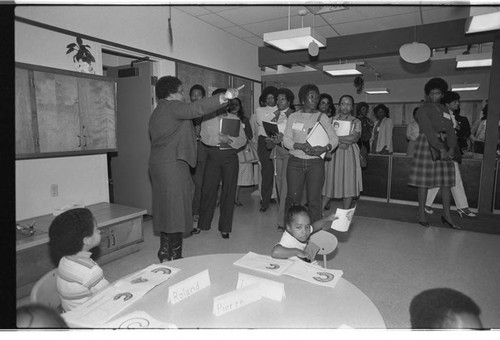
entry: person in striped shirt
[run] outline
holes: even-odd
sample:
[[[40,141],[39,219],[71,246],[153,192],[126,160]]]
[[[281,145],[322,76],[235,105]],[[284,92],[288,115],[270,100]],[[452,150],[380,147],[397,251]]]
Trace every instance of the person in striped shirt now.
[[[98,291],[105,287],[110,283],[105,279],[103,271],[98,264],[91,259],[91,249],[99,245],[101,241],[101,236],[95,219],[90,210],[86,208],[75,208],[67,211],[57,216],[52,222],[49,228],[49,247],[53,261],[58,264],[57,289],[60,295],[64,311],[69,311],[86,301]]]

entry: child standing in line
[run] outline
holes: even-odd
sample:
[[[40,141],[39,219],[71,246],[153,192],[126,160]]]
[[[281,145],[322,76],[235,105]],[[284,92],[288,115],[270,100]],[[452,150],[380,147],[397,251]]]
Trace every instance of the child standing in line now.
[[[103,271],[98,264],[91,259],[91,249],[99,245],[101,241],[101,237],[100,232],[97,227],[97,222],[89,209],[85,208],[78,208],[69,210],[57,216],[52,222],[49,228],[49,247],[54,260],[58,263],[58,267],[57,288],[61,298],[62,306],[65,311],[69,311],[86,301],[98,291],[110,284],[104,277]]]
[[[311,224],[310,219],[310,214],[308,210],[304,205],[294,204],[288,210],[285,217],[286,230],[284,231],[280,242],[275,245],[272,250],[271,257],[276,258],[285,259],[290,258],[294,259],[299,258],[309,262],[313,260],[305,250],[310,238],[310,235],[320,230],[329,230],[331,226],[332,221],[338,218],[333,214],[323,218]]]

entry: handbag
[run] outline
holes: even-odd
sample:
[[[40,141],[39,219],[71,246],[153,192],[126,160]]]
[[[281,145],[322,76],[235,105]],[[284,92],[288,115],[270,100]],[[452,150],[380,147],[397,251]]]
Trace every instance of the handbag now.
[[[257,151],[251,141],[247,141],[247,143],[242,151],[238,152],[237,154],[239,162],[240,163],[254,163],[259,161]]]
[[[456,156],[456,150],[454,150],[454,154],[453,158],[447,159],[441,159],[441,153],[439,149],[435,148],[429,143],[429,148],[431,156],[432,161],[440,161],[438,160],[448,161],[455,160]],[[444,149],[448,151],[449,149],[447,142],[446,136],[444,132],[440,132],[437,136],[438,138],[442,143],[444,147]]]

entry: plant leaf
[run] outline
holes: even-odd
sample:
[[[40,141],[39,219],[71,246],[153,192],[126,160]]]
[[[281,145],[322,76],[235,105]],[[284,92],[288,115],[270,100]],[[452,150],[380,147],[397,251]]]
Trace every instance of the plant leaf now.
[[[69,44],[65,47],[69,48],[73,48],[77,46],[75,43],[70,43],[72,44]]]
[[[68,49],[69,50],[65,53],[68,54],[74,51],[74,48],[72,48]]]
[[[81,38],[80,37],[76,37],[76,40],[79,46],[83,45],[83,42]]]

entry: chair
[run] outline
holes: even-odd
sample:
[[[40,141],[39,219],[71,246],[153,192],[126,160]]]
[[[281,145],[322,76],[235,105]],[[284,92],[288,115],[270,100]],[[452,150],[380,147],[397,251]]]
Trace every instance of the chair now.
[[[327,268],[326,264],[328,260],[326,258],[328,254],[332,253],[336,248],[338,244],[338,240],[337,240],[336,236],[329,232],[321,230],[311,235],[310,240],[320,248],[317,254],[319,255],[323,255],[323,265],[325,269]]]
[[[30,299],[32,303],[39,303],[46,306],[53,308],[59,311],[62,311],[61,300],[58,292],[56,283],[57,275],[57,267],[47,273],[41,278],[36,282],[31,291]]]

